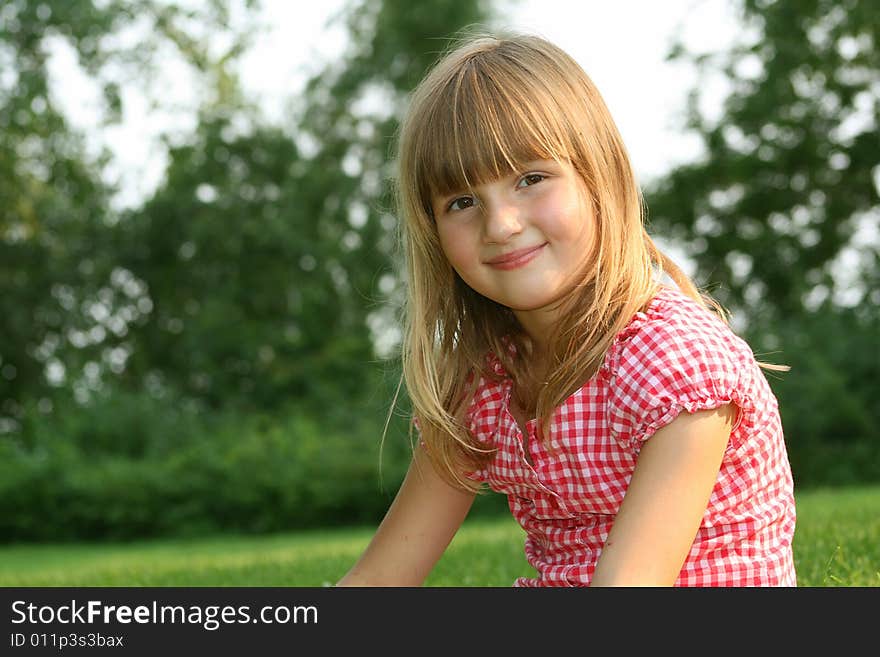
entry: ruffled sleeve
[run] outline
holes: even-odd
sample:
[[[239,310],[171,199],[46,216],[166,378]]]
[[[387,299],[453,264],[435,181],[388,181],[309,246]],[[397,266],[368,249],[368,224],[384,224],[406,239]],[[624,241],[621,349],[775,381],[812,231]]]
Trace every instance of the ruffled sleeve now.
[[[745,432],[739,431],[745,416],[753,411],[754,376],[757,366],[750,348],[723,321],[688,300],[680,308],[653,316],[642,315],[622,333],[612,347],[608,372],[609,387],[606,414],[612,437],[627,451],[637,453],[643,443],[659,429],[673,421],[681,411],[693,412],[716,408],[732,401],[739,407],[739,414],[727,450],[736,449]]]

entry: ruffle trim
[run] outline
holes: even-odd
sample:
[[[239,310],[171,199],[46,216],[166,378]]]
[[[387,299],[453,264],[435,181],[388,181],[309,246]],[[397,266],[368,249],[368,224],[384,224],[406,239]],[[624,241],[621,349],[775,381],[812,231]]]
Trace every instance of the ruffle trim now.
[[[745,414],[754,410],[754,405],[748,395],[740,394],[720,395],[716,397],[706,397],[690,400],[677,400],[666,405],[651,410],[647,414],[643,422],[631,431],[628,436],[623,437],[612,430],[612,434],[620,445],[631,452],[637,453],[645,442],[658,430],[674,421],[682,411],[693,413],[705,410],[712,410],[729,403],[735,404],[739,409],[725,453],[736,451],[745,439],[746,432],[741,431]]]

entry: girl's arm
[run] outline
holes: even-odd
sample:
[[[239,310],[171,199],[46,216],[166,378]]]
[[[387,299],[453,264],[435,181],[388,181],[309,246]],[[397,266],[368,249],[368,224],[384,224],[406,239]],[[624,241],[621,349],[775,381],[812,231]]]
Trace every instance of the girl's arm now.
[[[406,476],[393,502],[367,548],[349,572],[338,582],[336,586],[421,586],[426,578],[449,544],[472,506],[475,495],[452,487],[437,475],[424,449],[418,445]]]
[[[642,446],[630,484],[596,566],[590,586],[670,586],[674,584],[692,545],[718,476],[720,466],[738,411],[737,405],[729,404],[715,409],[692,413],[682,412],[672,422],[658,430]]]

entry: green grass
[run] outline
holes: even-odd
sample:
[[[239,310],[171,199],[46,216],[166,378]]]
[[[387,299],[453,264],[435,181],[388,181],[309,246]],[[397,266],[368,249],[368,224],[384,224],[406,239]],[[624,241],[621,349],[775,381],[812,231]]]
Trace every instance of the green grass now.
[[[796,496],[798,517],[793,546],[799,586],[857,586],[880,587],[880,486],[845,489],[816,490]]]
[[[257,537],[225,537],[205,539],[144,541],[127,544],[24,545],[0,547],[0,586],[323,586],[333,584],[350,567],[371,538],[373,526],[349,529],[321,530]],[[798,522],[794,542],[795,561],[800,586],[880,586],[880,486],[872,487],[811,491],[797,494]],[[522,546],[524,534],[510,516],[498,518],[472,518],[467,521],[426,582],[426,586],[510,586],[516,577],[535,574],[525,561]]]

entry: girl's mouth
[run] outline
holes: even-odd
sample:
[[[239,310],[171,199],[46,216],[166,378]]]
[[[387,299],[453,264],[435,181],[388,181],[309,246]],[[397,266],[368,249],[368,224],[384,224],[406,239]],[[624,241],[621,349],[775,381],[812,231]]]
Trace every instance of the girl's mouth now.
[[[496,269],[509,270],[518,268],[527,264],[537,257],[547,244],[546,242],[539,245],[511,251],[495,257],[484,263]]]

